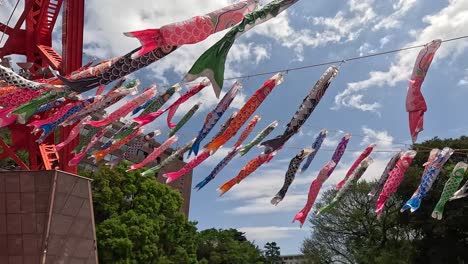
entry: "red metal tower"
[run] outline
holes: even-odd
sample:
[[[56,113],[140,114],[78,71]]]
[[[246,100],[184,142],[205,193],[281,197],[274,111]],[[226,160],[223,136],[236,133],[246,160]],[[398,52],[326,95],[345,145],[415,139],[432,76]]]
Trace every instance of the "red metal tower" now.
[[[81,67],[82,63],[84,12],[84,0],[25,0],[24,9],[15,26],[11,27],[0,22],[0,31],[5,32],[8,38],[4,46],[0,48],[0,57],[13,54],[25,55],[28,62],[33,62],[34,64],[30,71],[34,75],[38,69],[49,66],[65,75]],[[31,129],[23,125],[15,125],[10,127],[12,134],[12,144],[8,147],[0,138],[0,145],[5,150],[0,155],[0,159],[10,156],[24,169],[38,170],[45,168],[40,158],[40,153],[36,138],[31,135]],[[52,48],[52,33],[62,7],[62,56]],[[67,162],[71,159],[70,153],[77,143],[77,139],[61,150],[59,168],[70,173],[77,173],[76,167],[70,167]],[[14,152],[23,149],[29,151],[29,168],[18,159]],[[68,134],[72,126],[60,129],[60,137],[62,141]],[[48,138],[53,143],[54,135]],[[35,76],[40,79],[43,75]],[[25,23],[24,29],[20,28]]]

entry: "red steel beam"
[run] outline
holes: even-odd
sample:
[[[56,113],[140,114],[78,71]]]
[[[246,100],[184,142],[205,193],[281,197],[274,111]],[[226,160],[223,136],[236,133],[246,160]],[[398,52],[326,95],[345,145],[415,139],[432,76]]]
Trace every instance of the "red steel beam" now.
[[[66,75],[81,67],[82,63],[83,38],[84,16],[84,0],[66,0],[63,6],[62,23],[62,74]],[[77,167],[67,165],[72,156],[71,151],[75,148],[78,143],[78,137],[62,149],[59,154],[60,156],[60,166],[62,170],[72,173],[77,173]],[[60,137],[63,142],[66,138],[74,126],[68,126],[60,129]]]

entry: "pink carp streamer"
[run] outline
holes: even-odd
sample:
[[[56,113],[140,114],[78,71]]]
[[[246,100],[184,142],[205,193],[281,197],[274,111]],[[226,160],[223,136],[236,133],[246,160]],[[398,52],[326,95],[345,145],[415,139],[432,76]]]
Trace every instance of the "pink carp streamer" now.
[[[80,152],[76,153],[74,157],[69,161],[69,165],[72,166],[78,165],[79,162],[86,156],[87,152],[91,150],[94,145],[102,138],[109,129],[111,127],[105,127],[93,136],[90,141]]]
[[[235,177],[221,185],[218,189],[218,193],[219,193],[221,197],[223,195],[228,191],[236,184],[238,184],[247,177],[254,172],[262,165],[271,161],[272,158],[276,155],[277,151],[275,151],[269,154],[265,154],[263,153],[248,162]]]
[[[419,134],[423,129],[424,114],[427,110],[427,106],[424,98],[421,92],[421,87],[429,68],[435,54],[442,42],[441,40],[434,40],[426,45],[420,52],[416,60],[409,85],[406,100],[406,110],[409,114],[409,125],[412,142],[415,143]]]
[[[417,152],[413,150],[409,150],[404,152],[401,156],[393,169],[389,173],[388,179],[385,183],[376,203],[376,211],[377,217],[380,217],[384,208],[386,202],[391,195],[396,192],[396,191],[403,180],[407,170],[410,166],[413,160],[417,153]]]
[[[107,125],[113,122],[118,120],[122,117],[126,116],[128,114],[140,105],[151,99],[157,92],[156,85],[152,85],[143,93],[131,100],[126,103],[118,109],[105,118],[101,120],[97,121],[91,121],[86,124],[88,124],[95,127],[99,127]]]
[[[155,148],[153,152],[146,157],[142,162],[130,166],[128,171],[132,171],[141,168],[158,157],[167,149],[178,140],[178,136],[172,136],[157,148]]]
[[[293,222],[293,224],[296,220],[300,222],[302,227],[310,211],[314,204],[320,190],[324,182],[328,179],[329,175],[329,171],[336,167],[336,163],[333,161],[329,161],[320,171],[318,175],[315,180],[311,183],[310,187],[307,201],[305,207],[294,216]]]
[[[95,164],[96,163],[102,160],[105,156],[113,151],[118,149],[124,145],[129,142],[134,138],[138,136],[143,130],[144,129],[140,127],[126,137],[116,142],[110,147],[106,149],[98,151],[91,155],[94,159]]]
[[[167,122],[169,129],[173,129],[176,125],[171,122],[179,106],[201,91],[204,88],[210,85],[210,81],[206,79],[202,81],[202,82],[188,90],[184,95],[180,96],[177,100],[164,110],[160,110],[135,118],[135,122],[140,122],[144,124],[150,123],[166,112],[168,111]]]
[[[18,90],[22,89],[15,86],[7,85],[9,86],[3,86],[3,88],[0,84],[1,89],[0,90],[0,97],[2,97],[15,92],[20,91]]]
[[[232,148],[235,149],[235,148],[239,148],[242,144],[252,132],[255,127],[257,124],[261,119],[261,117],[257,115],[253,117],[235,143]]]
[[[253,94],[239,111],[237,115],[233,120],[227,130],[220,136],[214,139],[207,147],[207,149],[213,151],[223,145],[229,140],[236,135],[236,134],[248,119],[258,108],[263,102],[270,93],[275,87],[283,82],[283,73],[278,73],[269,79],[258,89]]]
[[[62,148],[68,144],[78,136],[79,136],[80,131],[84,128],[85,124],[83,123],[91,120],[91,118],[92,117],[88,116],[72,128],[69,135],[68,136],[64,141],[57,145],[55,147],[57,151],[61,150]]]
[[[7,107],[17,107],[30,101],[47,91],[46,89],[35,90],[27,89],[19,89],[0,97],[0,106]]]
[[[404,152],[405,151],[400,151],[393,156],[387,164],[378,181],[373,187],[371,191],[368,194],[369,200],[371,201],[378,197],[378,194],[382,191],[383,187],[389,176],[389,172],[394,169],[395,166],[398,161]]]
[[[212,12],[202,16],[196,16],[184,21],[169,24],[156,29],[149,29],[125,33],[126,36],[137,38],[141,43],[142,47],[132,58],[144,55],[153,50],[167,46],[180,46],[186,44],[194,44],[202,41],[211,35],[215,33],[231,27],[242,21],[244,15],[255,10],[258,0],[246,0]]]
[[[4,108],[0,108],[0,128],[8,126],[12,124],[16,121],[18,116],[14,114],[11,114],[11,112],[16,108],[14,107],[8,107]]]
[[[162,176],[166,178],[167,178],[166,183],[170,183],[190,172],[196,167],[206,160],[208,158],[211,156],[210,152],[204,149],[202,149],[202,151],[194,158],[183,167],[183,168],[176,172],[167,173]]]
[[[365,149],[355,161],[349,169],[345,176],[345,178],[338,183],[336,187],[337,190],[341,189],[341,188],[348,179],[353,173],[354,171],[361,162],[363,160],[370,155],[376,145],[377,144],[371,144]]]
[[[70,125],[86,116],[102,110],[116,103],[128,95],[133,95],[137,94],[138,90],[137,89],[140,84],[139,80],[135,80],[127,83],[121,87],[111,91],[105,95],[102,99],[95,102],[84,109],[68,118],[63,124],[64,126]]]
[[[216,152],[216,149],[214,152],[207,150],[205,146],[199,154],[182,168],[178,171],[164,174],[163,176],[167,178],[166,184],[174,181],[181,177],[190,172]],[[216,132],[215,137],[219,136],[231,123],[233,119],[237,116],[237,112],[231,113],[231,115],[221,127],[217,134]],[[247,138],[252,131],[254,129],[247,126],[243,133],[243,137]],[[253,118],[251,122],[254,127],[257,122],[258,116],[257,118]],[[242,144],[243,140],[239,142]],[[196,138],[195,140],[194,142],[196,142]]]

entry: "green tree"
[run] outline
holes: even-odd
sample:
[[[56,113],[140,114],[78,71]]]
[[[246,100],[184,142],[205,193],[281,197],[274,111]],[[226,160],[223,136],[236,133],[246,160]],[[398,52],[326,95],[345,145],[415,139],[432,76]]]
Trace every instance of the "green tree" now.
[[[100,263],[164,263],[168,264],[175,263],[197,263],[196,256],[196,228],[193,223],[189,223],[180,211],[182,200],[180,194],[166,185],[158,183],[151,177],[141,177],[139,172],[126,172],[127,164],[123,164],[113,169],[101,167],[97,173],[87,172],[87,176],[94,179],[93,184],[93,197],[99,258]]]
[[[315,211],[311,214],[310,221],[312,225],[312,235],[303,242],[302,251],[310,260],[320,263],[407,263],[414,256],[414,250],[407,238],[413,235],[411,231],[397,221],[399,208],[391,198],[387,207],[379,222],[374,213],[374,203],[369,201],[367,194],[371,189],[371,183],[361,182],[351,189],[348,195],[334,208],[327,213],[316,216]],[[331,201],[336,194],[336,190],[327,190],[315,208],[318,208]]]
[[[247,240],[244,234],[235,229],[229,229],[225,230],[221,229],[208,229],[200,232],[198,236],[197,247],[197,256],[199,263],[220,264],[240,264],[247,263],[251,264],[260,263],[264,263],[260,249],[251,242]]]
[[[280,257],[281,253],[280,252],[280,248],[281,247],[277,246],[276,242],[267,242],[264,247],[264,255],[266,263],[272,263],[272,264],[276,263],[281,260]]]
[[[428,195],[422,202],[421,208],[413,213],[408,212],[400,213],[400,208],[409,199],[420,183],[423,170],[423,165],[427,160],[430,148],[437,148],[441,149],[446,146],[456,149],[468,149],[468,137],[462,137],[457,139],[443,139],[435,138],[415,146],[419,151],[397,192],[388,200],[383,214],[380,220],[376,219],[374,212],[375,208],[375,201],[368,201],[367,194],[374,184],[362,181],[350,190],[349,194],[332,210],[327,214],[316,216],[313,211],[309,220],[312,226],[311,236],[303,242],[302,251],[309,259],[319,263],[466,263],[468,259],[468,220],[468,203],[463,199],[448,202],[445,207],[443,219],[439,221],[431,218],[431,213],[440,197],[444,186],[455,164],[466,159],[466,155],[461,153],[455,153],[444,167]],[[315,208],[319,208],[333,198],[336,190],[327,190]]]

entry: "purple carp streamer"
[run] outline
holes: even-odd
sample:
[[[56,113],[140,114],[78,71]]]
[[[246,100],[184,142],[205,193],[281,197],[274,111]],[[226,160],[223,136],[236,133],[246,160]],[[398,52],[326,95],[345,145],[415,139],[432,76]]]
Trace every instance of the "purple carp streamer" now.
[[[412,212],[416,211],[419,208],[423,198],[427,195],[445,163],[446,163],[455,150],[445,147],[437,156],[436,158],[428,168],[422,177],[421,182],[418,188],[410,199],[403,206],[400,211],[402,212],[409,209]]]
[[[324,129],[323,131],[322,129],[316,139],[312,145],[313,152],[308,156],[306,161],[302,167],[301,169],[301,173],[305,172],[308,168],[313,160],[316,154],[320,149],[322,144],[326,137],[328,133],[328,131]]]
[[[373,163],[373,159],[369,157],[366,157],[366,158],[362,160],[355,170],[354,170],[352,174],[347,180],[343,186],[338,191],[336,195],[331,202],[327,205],[323,207],[318,210],[317,215],[324,213],[328,211],[332,208],[340,201],[341,201],[348,192],[350,190],[351,186],[355,185],[357,182],[365,172],[369,166]]]
[[[328,176],[329,176],[333,173],[335,169],[338,165],[347,148],[347,146],[351,137],[351,135],[349,134],[345,134],[339,143],[335,150],[331,160],[335,163],[335,166],[331,167],[329,171],[328,172]]]
[[[309,189],[308,198],[306,204],[303,209],[296,214],[293,220],[293,224],[296,220],[301,223],[300,227],[302,227],[310,211],[313,206],[321,188],[323,184],[328,178],[330,174],[329,171],[336,167],[336,163],[333,161],[329,161],[320,171],[315,180],[311,184]]]
[[[128,171],[132,171],[143,167],[150,162],[156,159],[157,158],[167,149],[178,140],[178,136],[173,136],[168,139],[151,153],[141,162],[137,164],[131,165],[128,170]]]
[[[209,78],[212,84],[213,89],[217,97],[219,97],[223,83],[226,59],[229,51],[237,38],[254,27],[263,23],[273,18],[297,2],[299,0],[274,0],[261,8],[245,16],[241,23],[231,29],[224,37],[202,54],[192,67],[184,78],[184,82],[190,82],[202,76]]]
[[[193,151],[197,156],[201,142],[208,134],[211,131],[230,105],[242,87],[242,84],[239,82],[235,82],[231,88],[225,95],[215,108],[210,112],[206,116],[203,126],[198,135],[190,151],[189,152],[189,156]]]
[[[409,114],[409,125],[412,142],[415,143],[418,135],[423,129],[424,114],[427,110],[427,106],[424,98],[421,92],[421,87],[429,68],[435,54],[442,42],[441,40],[434,40],[426,45],[420,52],[415,63],[409,85],[406,100],[406,110]]]
[[[305,98],[297,111],[294,115],[283,134],[271,140],[265,141],[260,144],[265,147],[265,153],[267,154],[272,152],[276,150],[282,146],[294,135],[295,135],[310,116],[320,101],[323,96],[330,85],[332,80],[338,73],[338,68],[334,66],[330,66],[324,73],[311,90],[309,94]]]
[[[387,164],[377,183],[368,194],[369,200],[372,200],[383,188],[390,174],[388,173],[393,170],[401,156],[402,156],[404,152],[400,151],[393,156]]]
[[[391,195],[396,192],[398,188],[404,179],[406,171],[410,166],[413,160],[417,153],[417,152],[413,150],[409,150],[402,153],[398,153],[398,159],[395,165],[388,174],[388,178],[383,185],[382,190],[376,202],[376,210],[374,210],[379,218],[383,210],[386,202]]]
[[[282,187],[271,201],[271,204],[276,205],[283,200],[288,190],[290,185],[291,185],[295,178],[296,173],[300,165],[304,159],[312,153],[315,151],[311,148],[306,148],[297,153],[295,157],[290,161],[288,169],[285,175],[284,183]]]
[[[453,195],[456,191],[463,179],[468,166],[465,162],[458,162],[450,175],[449,179],[445,184],[442,194],[432,213],[432,217],[436,219],[441,220],[443,216],[444,207],[445,205]]]

